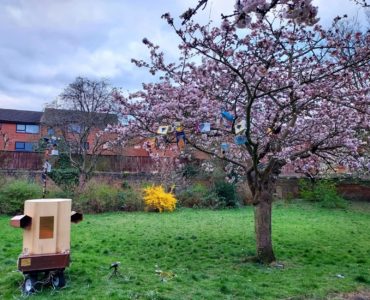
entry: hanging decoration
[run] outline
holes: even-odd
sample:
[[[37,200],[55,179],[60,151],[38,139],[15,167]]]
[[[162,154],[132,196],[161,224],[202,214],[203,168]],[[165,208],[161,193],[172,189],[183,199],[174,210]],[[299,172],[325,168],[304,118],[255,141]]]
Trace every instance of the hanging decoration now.
[[[221,112],[221,116],[225,119],[230,122],[233,122],[234,121],[234,117],[230,112],[223,110]]]
[[[168,129],[167,133],[171,133],[175,131],[175,127],[170,125],[169,127],[168,125]]]
[[[176,132],[181,132],[183,131],[183,127],[181,123],[182,122],[174,122],[173,127],[175,128]]]
[[[46,173],[51,173],[52,167],[48,160],[47,159],[44,163],[43,168],[43,172]]]
[[[58,145],[61,139],[60,137],[52,136],[46,136],[42,138],[42,142],[44,143],[46,148],[45,153],[45,157],[54,156],[58,156],[59,154]]]
[[[165,135],[168,133],[170,128],[168,127],[171,127],[167,125],[165,126],[159,126],[158,130],[157,131],[158,134]]]
[[[221,149],[225,151],[229,151],[230,147],[231,146],[227,143],[222,143],[221,145]]]
[[[178,147],[181,151],[185,148],[185,132],[183,131],[177,131],[176,134],[176,140]]]
[[[199,125],[199,130],[201,133],[205,133],[210,132],[211,128],[211,124],[209,123],[202,123],[200,124]]]
[[[56,145],[53,145],[53,149],[51,151],[50,155],[53,156],[58,156],[59,155],[59,151],[60,150],[56,149]]]
[[[237,135],[239,136],[235,136],[234,140],[235,144],[239,145],[243,145],[247,143],[247,139],[245,135]]]
[[[235,124],[234,128],[235,132],[235,134],[237,134],[241,133],[246,130],[246,121],[244,120],[241,121]]]
[[[223,155],[230,150],[230,145],[227,143],[221,143],[221,151],[222,155]]]

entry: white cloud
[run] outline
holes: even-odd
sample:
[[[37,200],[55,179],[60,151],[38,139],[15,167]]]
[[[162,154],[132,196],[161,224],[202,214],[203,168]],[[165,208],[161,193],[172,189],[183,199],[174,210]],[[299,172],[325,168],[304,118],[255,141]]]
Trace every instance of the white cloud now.
[[[84,76],[98,78],[109,78],[113,84],[124,89],[136,89],[145,81],[153,79],[145,70],[138,69],[130,62],[131,58],[144,59],[148,58],[148,50],[141,42],[144,36],[162,47],[170,61],[176,59],[178,52],[178,39],[172,30],[160,16],[169,10],[175,19],[190,6],[198,1],[180,0],[159,0],[155,1],[147,0],[134,1],[126,0],[115,1],[81,0],[0,0],[0,34],[1,38],[0,51],[0,107],[41,110],[44,104],[52,101],[62,92],[63,88],[78,76]],[[327,23],[337,14],[347,13],[354,14],[358,9],[348,0],[315,0],[320,7],[320,17]],[[208,6],[196,16],[203,23],[215,18],[215,24],[219,23],[221,13],[232,13],[234,1],[210,0]]]
[[[332,1],[324,0],[314,0],[313,3],[319,7],[319,16],[322,23],[328,26],[330,25],[333,19],[337,16],[342,16],[347,14],[349,19],[353,18],[357,18],[361,23],[364,23],[365,19],[364,9],[359,5],[355,5],[354,1],[348,0],[330,0]]]
[[[53,1],[45,0],[31,0],[23,1],[15,0],[8,3],[4,9],[5,14],[4,17],[15,26],[18,26],[22,28],[28,28],[32,30],[50,29],[63,30],[74,28],[75,29],[86,24],[99,23],[109,20],[109,15],[107,12],[107,6],[103,5],[104,2],[100,1],[78,0],[79,1],[63,0],[65,1],[57,0]]]
[[[0,108],[13,109],[27,110],[36,111],[40,111],[42,108],[42,106],[35,106],[35,101],[40,102],[40,98],[38,96],[37,98],[24,96],[22,97],[14,97],[7,94],[0,93]],[[41,103],[44,104],[46,103]]]

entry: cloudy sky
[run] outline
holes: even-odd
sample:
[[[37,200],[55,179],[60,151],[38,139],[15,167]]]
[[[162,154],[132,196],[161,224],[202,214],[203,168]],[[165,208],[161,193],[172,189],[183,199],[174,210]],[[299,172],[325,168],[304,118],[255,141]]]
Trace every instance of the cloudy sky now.
[[[131,91],[140,88],[141,83],[153,80],[144,70],[139,70],[130,62],[131,58],[146,59],[147,52],[141,41],[145,36],[163,48],[170,59],[176,57],[177,38],[160,17],[163,13],[168,11],[174,16],[178,16],[190,6],[196,4],[197,0],[54,0],[0,0],[0,108],[7,108],[31,110],[42,110],[45,104],[53,101],[62,92],[63,88],[78,76],[93,78],[107,78],[114,86]],[[321,22],[328,25],[336,15],[346,13],[351,16],[359,15],[360,20],[364,20],[363,12],[349,0],[314,0],[319,7]],[[210,0],[210,4],[200,17],[204,21],[219,19],[220,12],[232,12],[233,0]]]

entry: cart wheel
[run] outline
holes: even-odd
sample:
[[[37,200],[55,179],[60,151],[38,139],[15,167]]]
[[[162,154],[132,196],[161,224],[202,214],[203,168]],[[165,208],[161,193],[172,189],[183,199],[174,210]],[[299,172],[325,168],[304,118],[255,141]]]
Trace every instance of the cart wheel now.
[[[65,278],[64,273],[63,271],[59,271],[52,275],[51,281],[54,288],[61,288],[65,286]]]
[[[35,292],[36,290],[36,288],[37,276],[33,275],[27,275],[25,278],[22,288],[24,294],[31,294]]]

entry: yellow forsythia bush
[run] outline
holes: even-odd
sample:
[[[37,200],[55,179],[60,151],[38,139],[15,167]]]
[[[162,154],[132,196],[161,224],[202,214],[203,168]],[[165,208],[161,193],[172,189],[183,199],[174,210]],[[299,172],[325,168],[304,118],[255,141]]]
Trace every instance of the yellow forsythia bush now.
[[[162,186],[151,186],[143,189],[144,193],[144,200],[146,207],[147,210],[155,210],[160,212],[167,211],[173,211],[176,207],[176,203],[177,201],[175,197],[172,193],[166,193]]]

